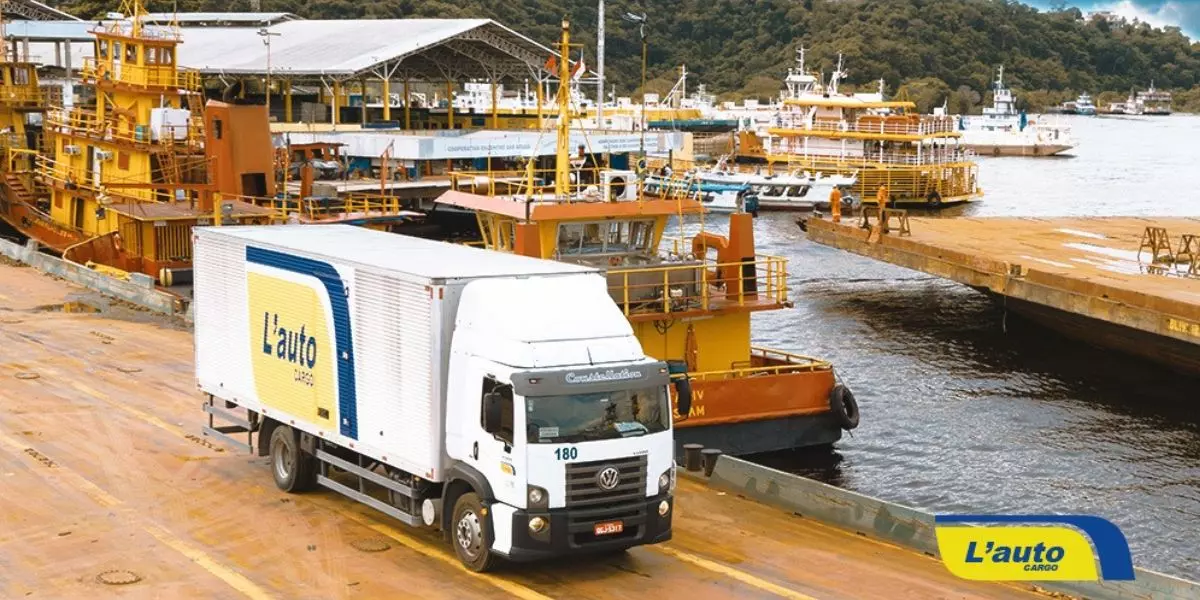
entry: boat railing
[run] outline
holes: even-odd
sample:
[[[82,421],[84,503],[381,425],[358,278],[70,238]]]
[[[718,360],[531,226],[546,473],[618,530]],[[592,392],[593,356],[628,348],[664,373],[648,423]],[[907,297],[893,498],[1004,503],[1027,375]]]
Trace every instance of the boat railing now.
[[[197,115],[191,118],[187,126],[179,126],[180,130],[185,128],[182,139],[176,139],[176,128],[169,126],[163,126],[163,134],[159,140],[155,140],[150,126],[141,124],[131,125],[127,123],[101,119],[95,111],[79,108],[50,107],[45,114],[45,127],[51,131],[63,134],[137,145],[166,144],[178,147],[200,148],[203,141],[202,128],[196,123]]]
[[[46,99],[46,95],[39,87],[33,86],[9,85],[0,85],[0,103],[10,106],[37,106],[43,104]]]
[[[226,196],[271,209],[271,219],[277,221],[286,221],[293,216],[306,221],[326,221],[354,217],[372,217],[400,215],[406,212],[402,201],[399,197],[363,193],[334,198],[262,198]]]
[[[815,164],[826,164],[844,167],[862,168],[867,167],[935,167],[961,163],[969,163],[974,156],[970,151],[956,146],[923,146],[919,155],[915,152],[879,151],[873,152],[866,150],[856,155],[839,155],[810,149],[806,151],[803,140],[791,138],[773,138],[768,144],[768,154],[787,158],[788,162],[800,165]]]
[[[450,188],[454,190],[489,196],[505,195],[520,198],[532,197],[545,201],[552,201],[558,198],[555,182],[556,174],[555,169],[513,169],[515,170],[449,171]],[[568,202],[575,200],[617,200],[625,198],[631,186],[637,186],[636,178],[632,173],[622,172],[606,178],[601,175],[609,169],[598,167],[578,168],[574,166],[570,172],[570,180],[566,197],[557,200]]]
[[[139,65],[126,63],[112,64],[105,61],[89,57],[84,59],[80,75],[85,83],[98,83],[102,82],[137,87],[167,88],[195,92],[202,89],[202,79],[199,71],[179,68],[172,64],[149,65]]]
[[[953,133],[957,132],[957,119],[949,116],[901,115],[862,115],[852,122],[841,119],[810,118],[806,115],[798,112],[784,112],[777,116],[767,131],[773,135],[786,136],[804,135],[813,133],[828,134],[849,133],[871,135],[901,135],[920,136]]]
[[[675,314],[704,313],[723,310],[780,308],[787,305],[787,260],[781,257],[760,255],[751,260],[723,263],[707,260],[696,260],[645,267],[608,269],[607,275],[610,294],[626,316],[650,318],[659,318]]]
[[[723,380],[759,376],[782,375],[795,373],[828,370],[832,368],[831,362],[811,357],[763,347],[751,347],[750,360],[732,363],[730,369],[692,372],[686,373],[689,379],[704,381]]]

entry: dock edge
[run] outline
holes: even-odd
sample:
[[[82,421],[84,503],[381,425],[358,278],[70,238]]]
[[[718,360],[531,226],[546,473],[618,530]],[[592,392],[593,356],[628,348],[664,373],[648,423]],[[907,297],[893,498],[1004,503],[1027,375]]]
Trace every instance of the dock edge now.
[[[153,278],[139,273],[131,274],[129,281],[114,278],[81,265],[41,252],[37,243],[31,240],[24,245],[0,238],[0,254],[38,270],[84,287],[101,294],[136,305],[157,313],[186,318],[190,317],[190,306],[185,307],[182,299],[155,289]]]
[[[852,532],[938,557],[933,514],[850,491],[722,454],[707,482],[709,486],[726,491]],[[1200,583],[1136,567],[1135,581],[1057,582],[1025,582],[1046,590],[1093,600],[1200,600]]]

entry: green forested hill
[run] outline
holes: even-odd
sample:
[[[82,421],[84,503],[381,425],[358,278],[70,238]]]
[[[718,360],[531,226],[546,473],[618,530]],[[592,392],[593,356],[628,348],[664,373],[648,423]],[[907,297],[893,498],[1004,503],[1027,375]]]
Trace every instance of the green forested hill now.
[[[950,97],[951,109],[966,110],[984,101],[996,65],[1005,64],[1007,81],[1032,105],[1054,104],[1081,91],[1125,93],[1131,88],[1144,88],[1153,80],[1158,87],[1190,91],[1200,83],[1200,44],[1193,44],[1177,28],[1155,29],[1145,24],[1088,20],[1077,8],[1041,12],[1020,3],[1003,0],[643,0],[639,2],[608,0],[607,70],[609,78],[625,93],[637,85],[640,48],[635,27],[620,20],[623,10],[645,11],[649,17],[651,90],[668,88],[680,63],[695,75],[688,81],[706,83],[710,90],[733,96],[773,96],[798,44],[810,48],[810,66],[830,71],[839,52],[845,55],[850,84],[868,88],[881,76],[893,94],[901,87],[924,107]],[[290,11],[311,18],[491,17],[549,46],[556,38],[559,20],[565,15],[572,19],[577,41],[585,43],[588,65],[594,65],[596,0],[261,0],[262,9]],[[179,10],[249,10],[249,0],[177,0]],[[118,4],[116,0],[69,0],[58,5],[83,16],[93,16]],[[1194,102],[1200,107],[1200,91],[1178,94],[1178,104]],[[150,1],[150,10],[170,10],[175,3]]]

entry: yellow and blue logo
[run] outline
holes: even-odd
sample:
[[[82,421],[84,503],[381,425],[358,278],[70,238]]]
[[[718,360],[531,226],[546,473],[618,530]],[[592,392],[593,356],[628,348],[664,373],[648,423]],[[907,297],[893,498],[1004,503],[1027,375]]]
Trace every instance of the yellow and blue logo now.
[[[353,343],[346,287],[336,269],[328,263],[260,248],[246,247],[247,263],[269,268],[247,271],[247,282],[251,353],[256,389],[260,402],[290,415],[318,422],[336,422],[341,435],[357,439],[356,389]]]
[[[1134,580],[1134,570],[1126,538],[1116,525],[1100,517],[1076,515],[939,515],[935,517],[937,544],[942,560],[953,574],[964,579],[992,581],[1051,580],[1067,581]]]

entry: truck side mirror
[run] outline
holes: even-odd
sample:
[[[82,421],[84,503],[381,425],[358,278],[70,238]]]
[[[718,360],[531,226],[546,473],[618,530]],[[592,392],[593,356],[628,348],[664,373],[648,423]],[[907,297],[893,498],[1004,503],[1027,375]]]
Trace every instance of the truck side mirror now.
[[[501,434],[503,415],[503,400],[501,394],[494,392],[489,392],[483,396],[483,412],[484,418],[483,427],[486,432],[493,435]]]
[[[692,393],[690,384],[690,380],[686,375],[674,379],[677,401],[677,411],[682,418],[686,419],[690,413],[692,401]]]

